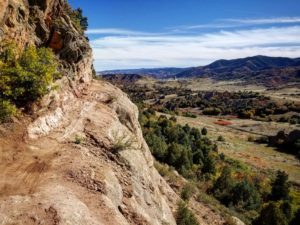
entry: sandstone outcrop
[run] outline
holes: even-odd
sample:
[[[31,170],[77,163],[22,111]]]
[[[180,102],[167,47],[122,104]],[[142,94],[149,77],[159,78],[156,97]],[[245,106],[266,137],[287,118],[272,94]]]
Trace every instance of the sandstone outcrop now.
[[[38,118],[27,126],[27,136],[24,144],[25,152],[16,152],[16,159],[2,167],[3,175],[1,182],[0,215],[3,224],[34,220],[37,223],[27,222],[31,224],[38,224],[52,219],[57,222],[52,224],[165,224],[176,224],[169,205],[176,204],[177,196],[160,176],[153,165],[153,160],[149,150],[144,140],[139,126],[137,109],[121,91],[106,82],[93,81],[82,97],[67,96],[61,107]],[[119,152],[113,151],[118,141],[122,142],[132,138],[130,145],[119,148]],[[81,140],[75,145],[76,138]]]
[[[92,52],[87,39],[73,24],[68,15],[64,12],[65,2],[61,0],[2,0],[0,4],[0,40],[14,40],[22,47],[32,44],[39,46],[46,46],[53,49],[61,63],[61,70],[64,76],[56,82],[59,88],[54,90],[37,103],[32,116],[25,116],[8,127],[0,127],[0,225],[9,224],[58,224],[83,225],[151,224],[155,225],[166,224],[176,224],[174,217],[178,197],[153,166],[153,158],[144,140],[138,120],[138,109],[121,90],[103,81],[92,80]]]
[[[143,138],[138,121],[138,112],[136,106],[132,104],[125,94],[110,84],[96,81],[92,82],[92,52],[87,40],[81,32],[73,25],[71,20],[64,10],[64,1],[60,0],[25,1],[19,0],[1,0],[0,15],[0,40],[14,40],[21,48],[31,44],[39,46],[47,46],[53,49],[61,63],[62,79],[57,81],[58,89],[45,96],[35,108],[34,119],[29,118],[13,125],[14,129],[2,130],[1,137],[1,166],[0,189],[0,224],[146,224],[175,224],[173,213],[169,207],[171,199],[176,204],[177,196],[160,176],[154,167],[151,154]],[[118,143],[118,152],[115,151]]]

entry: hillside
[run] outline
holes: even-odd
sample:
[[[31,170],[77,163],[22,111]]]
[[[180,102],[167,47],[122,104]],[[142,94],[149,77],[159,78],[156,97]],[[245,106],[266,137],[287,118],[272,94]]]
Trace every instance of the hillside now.
[[[107,75],[103,75],[103,78],[111,83],[116,84],[114,85],[119,85],[124,84],[122,85],[130,84],[134,83],[142,79],[147,80],[151,79],[151,78],[137,74],[111,74]]]
[[[206,66],[200,67],[196,67],[178,74],[177,75],[178,78],[205,77],[221,80],[241,80],[254,83],[262,84],[268,86],[272,86],[276,85],[285,84],[289,82],[300,82],[300,75],[299,58],[293,59],[289,58],[260,56],[254,56],[240,59],[228,60],[219,60],[210,64]]]
[[[101,75],[105,75],[122,74],[137,74],[141,75],[148,76],[159,79],[170,78],[174,77],[177,74],[187,70],[191,68],[175,68],[169,67],[171,68],[162,68],[144,69],[139,69],[121,70],[116,70],[102,71],[97,74]]]
[[[263,85],[269,87],[274,87],[278,85],[284,85],[288,83],[300,82],[300,58],[294,58],[296,59],[281,57],[271,57],[258,55],[251,57],[229,60],[218,60],[208,65],[188,68],[177,68],[143,69],[121,70],[112,70],[99,72],[98,75],[131,75],[133,74],[152,77],[158,79],[167,79],[176,77],[179,78],[210,78],[216,80],[239,80],[254,84]]]

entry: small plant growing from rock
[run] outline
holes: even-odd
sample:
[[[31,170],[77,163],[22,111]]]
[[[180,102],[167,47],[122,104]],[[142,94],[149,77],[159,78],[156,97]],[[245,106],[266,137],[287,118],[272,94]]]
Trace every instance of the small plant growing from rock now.
[[[112,149],[113,153],[117,153],[121,151],[123,151],[127,149],[132,148],[133,144],[136,142],[135,138],[134,138],[130,136],[125,134],[119,135],[116,133],[114,133],[113,136],[113,144]]]
[[[78,135],[77,136],[76,134],[74,143],[79,145],[83,143],[84,142],[84,138]]]

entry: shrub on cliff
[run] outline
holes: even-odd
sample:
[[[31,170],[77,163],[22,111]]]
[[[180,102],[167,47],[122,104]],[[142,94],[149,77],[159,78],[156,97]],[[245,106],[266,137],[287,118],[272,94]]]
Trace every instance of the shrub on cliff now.
[[[78,30],[82,31],[86,31],[88,27],[88,18],[84,16],[83,17],[83,12],[81,8],[73,9],[72,8],[68,2],[65,7],[65,9],[66,13],[67,13],[74,24],[78,29]]]
[[[195,192],[196,190],[195,186],[191,183],[186,183],[181,192],[181,196],[182,200],[186,201],[187,203],[189,200]]]
[[[189,210],[186,204],[187,203],[181,202],[178,205],[178,207],[176,215],[176,221],[177,225],[199,225],[196,218],[193,213]]]
[[[0,109],[1,121],[5,120],[8,117],[16,112],[16,107],[26,107],[30,104],[49,92],[50,88],[50,85],[58,75],[57,70],[57,62],[55,56],[51,50],[46,48],[37,48],[34,46],[27,47],[23,52],[13,43],[7,43],[1,46],[0,61],[0,93],[1,107]]]
[[[8,120],[11,115],[16,115],[17,111],[17,109],[11,102],[4,100],[0,98],[0,122],[6,122]]]

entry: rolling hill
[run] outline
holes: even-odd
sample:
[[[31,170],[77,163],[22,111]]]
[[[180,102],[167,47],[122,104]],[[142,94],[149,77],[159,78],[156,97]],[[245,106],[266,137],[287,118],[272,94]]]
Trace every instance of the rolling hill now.
[[[177,74],[185,71],[190,69],[192,68],[180,68],[170,67],[168,68],[163,68],[143,69],[134,69],[116,70],[102,71],[97,74],[99,75],[103,75],[122,74],[137,74],[146,76],[150,76],[159,79],[169,78],[174,76]]]
[[[132,74],[139,75],[148,76],[159,79],[173,78],[176,74],[176,77],[184,79],[189,78],[209,78],[217,80],[239,80],[251,83],[260,84],[265,86],[272,87],[293,82],[300,82],[300,58],[272,57],[258,55],[258,56],[229,60],[218,60],[208,65],[188,68],[164,68],[144,69],[122,70],[115,70],[99,72],[98,75],[109,75],[120,74],[132,76]]]
[[[282,84],[290,82],[300,82],[300,58],[293,59],[289,58],[279,57],[254,56],[245,58],[230,60],[219,60],[212,63],[206,66],[192,68],[188,70],[182,72],[176,75],[179,78],[206,77],[218,80],[242,80],[244,81],[262,84],[266,86],[273,86],[278,84]]]

